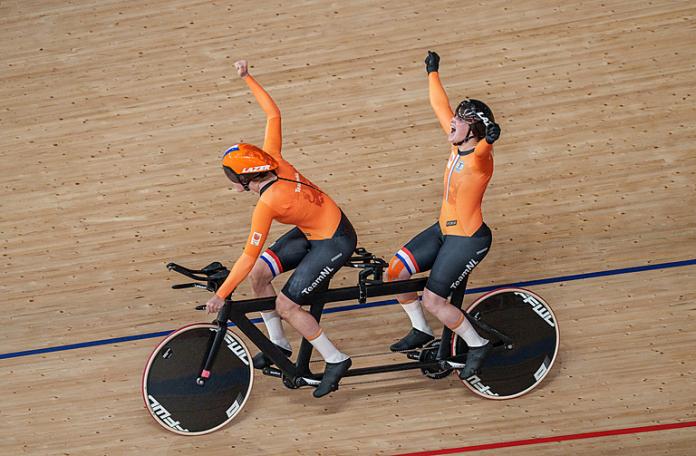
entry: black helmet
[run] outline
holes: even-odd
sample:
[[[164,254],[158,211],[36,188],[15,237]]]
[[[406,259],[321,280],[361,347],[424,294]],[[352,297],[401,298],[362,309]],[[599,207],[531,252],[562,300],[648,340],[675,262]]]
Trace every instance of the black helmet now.
[[[490,108],[484,103],[479,100],[473,99],[464,99],[457,107],[455,114],[456,116],[470,124],[471,132],[474,136],[480,139],[484,138],[486,133],[486,125],[490,122],[495,122],[494,116]]]

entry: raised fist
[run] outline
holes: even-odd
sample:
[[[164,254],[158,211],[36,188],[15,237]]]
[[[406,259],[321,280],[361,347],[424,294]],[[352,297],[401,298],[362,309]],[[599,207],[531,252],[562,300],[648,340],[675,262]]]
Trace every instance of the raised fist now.
[[[440,58],[437,53],[432,51],[428,51],[428,55],[425,59],[426,69],[428,74],[432,72],[437,72],[439,69],[439,62]]]
[[[490,144],[492,144],[499,138],[501,130],[499,125],[494,122],[490,122],[486,125],[485,136],[486,141]]]
[[[243,78],[247,76],[248,74],[248,62],[245,60],[240,60],[234,63],[235,67],[239,76]]]

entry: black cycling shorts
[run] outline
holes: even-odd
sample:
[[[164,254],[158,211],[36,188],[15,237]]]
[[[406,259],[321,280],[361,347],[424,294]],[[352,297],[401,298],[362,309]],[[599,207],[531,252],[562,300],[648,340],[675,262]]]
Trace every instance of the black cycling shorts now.
[[[350,258],[354,251],[357,244],[357,235],[352,225],[343,213],[340,222],[334,234],[330,239],[320,240],[308,240],[299,228],[295,227],[283,235],[270,246],[260,257],[269,267],[274,277],[283,272],[295,269],[282,290],[285,295],[297,304],[308,304],[310,296],[318,290],[327,288],[330,279]]]
[[[481,262],[488,252],[492,243],[492,234],[489,228],[485,223],[471,236],[443,235],[438,222],[431,226],[416,236],[397,252],[396,256],[411,274],[431,270],[427,283],[426,288],[441,297],[448,298],[453,291],[466,286],[468,277],[472,270]]]

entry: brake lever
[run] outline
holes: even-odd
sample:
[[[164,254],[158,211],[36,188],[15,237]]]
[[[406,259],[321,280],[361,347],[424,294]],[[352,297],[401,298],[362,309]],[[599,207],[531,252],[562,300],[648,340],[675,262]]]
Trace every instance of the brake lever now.
[[[213,275],[219,271],[226,269],[221,263],[216,261],[209,264],[203,268],[199,271],[195,271],[198,272],[203,273],[209,276]]]

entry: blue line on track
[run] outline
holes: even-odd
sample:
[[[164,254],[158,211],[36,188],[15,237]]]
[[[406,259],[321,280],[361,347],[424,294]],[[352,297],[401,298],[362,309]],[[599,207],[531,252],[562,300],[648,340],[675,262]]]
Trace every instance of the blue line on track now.
[[[548,278],[519,282],[467,289],[465,294],[475,294],[487,292],[502,287],[528,287],[547,284],[626,274],[653,270],[657,270],[696,265],[696,258],[687,260],[616,269]],[[30,350],[0,354],[0,359],[4,359],[35,355],[102,345],[108,345],[145,339],[164,337],[172,332],[171,330],[130,336],[113,338],[80,343]],[[334,313],[397,304],[396,299],[391,299],[361,304],[338,306],[325,309],[323,313]],[[255,318],[250,321],[255,324],[261,322],[262,318]]]

